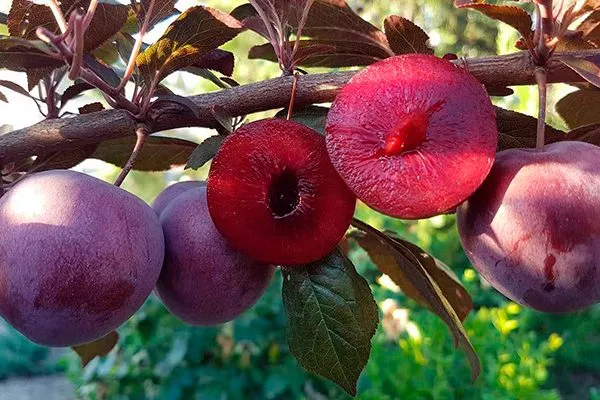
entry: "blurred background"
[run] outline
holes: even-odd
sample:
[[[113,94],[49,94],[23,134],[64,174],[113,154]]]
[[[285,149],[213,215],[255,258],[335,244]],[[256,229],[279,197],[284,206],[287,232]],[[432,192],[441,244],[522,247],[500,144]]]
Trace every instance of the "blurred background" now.
[[[453,216],[442,216],[422,221],[404,222],[381,216],[360,204],[357,215],[374,226],[396,231],[405,238],[413,241],[452,267],[473,297],[475,309],[466,320],[466,329],[482,361],[483,373],[475,383],[471,382],[468,364],[463,353],[455,350],[448,330],[438,318],[403,295],[389,279],[379,273],[362,250],[351,247],[351,257],[361,274],[370,282],[380,307],[382,323],[374,339],[371,358],[359,382],[358,391],[360,399],[600,399],[600,306],[569,315],[549,315],[527,310],[509,301],[487,285],[471,267],[460,246]],[[332,383],[306,373],[289,353],[285,337],[285,318],[281,298],[281,278],[279,274],[259,303],[234,322],[214,328],[188,327],[169,314],[156,298],[151,297],[140,311],[120,329],[121,338],[117,348],[106,357],[94,360],[82,370],[78,357],[69,350],[49,349],[32,344],[0,319],[0,399],[184,399],[346,399],[346,395]],[[512,53],[518,36],[513,29],[487,19],[474,11],[455,10],[449,0],[349,0],[350,5],[366,19],[380,28],[385,15],[396,14],[411,19],[427,31],[438,56],[451,52],[464,57]],[[280,75],[274,63],[246,59],[250,46],[264,42],[255,33],[246,32],[224,47],[236,55],[235,79],[242,84]],[[130,173],[123,187],[149,202],[167,185],[183,180],[205,178],[209,169],[205,167],[198,171],[178,169],[163,173]],[[31,101],[6,90],[10,104],[0,103],[0,128],[4,132],[33,124],[41,119]],[[512,96],[493,99],[500,106],[533,115],[537,112],[536,89],[518,86]],[[177,73],[168,78],[167,85],[178,94],[196,94],[218,89],[212,83],[187,73]],[[119,171],[115,166],[89,159],[76,169],[113,182]],[[565,85],[553,85],[550,95],[549,122],[557,128],[566,128],[551,106],[573,88]],[[183,129],[163,134],[184,137],[198,142],[215,133],[204,129]],[[207,0],[200,3],[228,11],[245,2],[241,0]],[[0,78],[26,84],[25,74],[0,71]],[[93,94],[71,105],[73,111],[83,104],[102,99]],[[163,23],[153,31],[148,39],[159,37],[165,28]],[[0,12],[8,13],[10,0],[0,0]],[[181,10],[197,3],[188,0],[177,3]],[[274,114],[252,115],[251,120]]]

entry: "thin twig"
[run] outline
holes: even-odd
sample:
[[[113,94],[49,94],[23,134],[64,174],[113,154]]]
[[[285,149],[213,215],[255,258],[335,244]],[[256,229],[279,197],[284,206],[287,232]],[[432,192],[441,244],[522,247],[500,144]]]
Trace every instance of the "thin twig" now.
[[[115,88],[116,92],[121,92],[125,87],[131,78],[133,74],[136,64],[137,57],[141,49],[143,43],[143,39],[149,27],[150,21],[155,4],[155,0],[150,0],[150,3],[145,15],[143,24],[140,29],[138,37],[135,43],[129,58],[126,70],[122,79],[120,83],[116,89]]]
[[[536,150],[542,150],[544,146],[545,142],[545,122],[546,118],[547,98],[547,75],[546,70],[542,67],[535,69],[535,76],[538,87],[539,98],[538,111],[537,131]]]
[[[137,138],[136,143],[129,158],[115,182],[114,185],[119,186],[121,185],[128,174],[134,166],[137,159],[144,145],[146,139],[149,134],[149,130],[147,126],[140,124],[136,130],[136,134]]]
[[[291,95],[289,105],[288,107],[287,120],[290,120],[292,115],[296,98],[297,92],[297,84],[299,77],[299,73],[295,73],[293,78]]]

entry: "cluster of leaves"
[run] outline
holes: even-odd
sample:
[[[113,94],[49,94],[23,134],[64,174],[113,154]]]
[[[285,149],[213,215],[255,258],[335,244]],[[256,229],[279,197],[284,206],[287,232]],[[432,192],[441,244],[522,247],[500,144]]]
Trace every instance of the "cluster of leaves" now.
[[[6,19],[10,36],[0,38],[0,67],[27,72],[28,89],[0,80],[0,86],[28,96],[41,108],[46,106],[46,118],[58,118],[68,101],[93,88],[100,89],[110,105],[127,110],[136,120],[152,126],[158,103],[171,103],[197,117],[197,107],[190,99],[176,95],[160,83],[173,72],[183,70],[208,78],[222,87],[236,86],[232,78],[234,55],[218,48],[248,28],[270,41],[250,49],[250,57],[277,61],[285,74],[294,74],[301,67],[340,67],[363,66],[401,53],[434,53],[428,44],[428,35],[411,21],[398,16],[386,17],[382,30],[365,21],[342,0],[254,0],[229,14],[199,5],[179,13],[171,0],[144,0],[127,5],[72,0],[54,4],[69,22],[65,29],[50,8],[24,0],[15,0]],[[350,394],[356,394],[356,383],[369,358],[372,338],[377,328],[378,312],[367,284],[340,249],[326,258],[303,268],[284,270],[284,300],[288,321],[288,339],[291,352],[306,369],[335,381]],[[447,267],[415,245],[390,233],[380,231],[356,219],[349,238],[365,249],[379,270],[391,278],[407,295],[436,314],[450,329],[456,344],[466,350],[474,379],[480,372],[479,361],[462,324],[472,307],[471,298]],[[521,7],[485,4],[480,1],[456,1],[457,7],[474,9],[514,26],[522,36],[516,47],[529,50],[535,62],[543,67],[555,52],[597,47],[598,3],[564,1],[550,13],[551,19],[540,18],[534,31],[531,16]],[[135,165],[139,170],[165,170],[176,164],[198,169],[213,157],[227,132],[238,124],[225,110],[213,108],[212,115],[224,129],[199,145],[182,139],[148,137]],[[87,158],[98,158],[124,167],[135,144],[135,137],[88,144],[76,151],[47,153],[39,148],[36,160],[28,159],[8,167],[7,184],[20,174],[55,168],[69,168]],[[599,141],[599,126],[593,115],[579,115],[574,105],[582,98],[597,98],[598,89],[586,86],[559,102],[558,110],[574,129],[567,134],[547,127],[547,141],[574,140]],[[535,146],[537,119],[498,108],[499,149]],[[600,70],[596,63],[560,53],[558,59],[592,84],[599,85]],[[300,109],[293,117],[322,131],[328,108]],[[77,350],[85,361],[110,349],[117,339],[113,336]],[[178,16],[154,44],[143,43],[144,34],[158,22],[173,16]],[[103,107],[98,102],[79,109],[82,114],[100,111]],[[55,91],[66,77],[75,81],[60,94]],[[135,87],[132,97],[127,99],[122,88],[132,81]],[[29,93],[37,86],[43,88],[37,97]],[[540,0],[536,4],[539,10],[548,5]],[[78,26],[88,23],[83,33]],[[226,76],[219,79],[212,70]]]

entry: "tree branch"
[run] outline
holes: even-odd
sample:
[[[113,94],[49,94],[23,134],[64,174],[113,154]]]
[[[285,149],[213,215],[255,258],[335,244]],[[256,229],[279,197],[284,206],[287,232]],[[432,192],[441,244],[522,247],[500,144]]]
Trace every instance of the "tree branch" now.
[[[0,161],[6,163],[27,157],[55,151],[72,149],[85,145],[135,134],[136,122],[145,122],[152,132],[184,127],[196,126],[214,128],[218,125],[211,111],[215,105],[222,108],[232,117],[250,114],[257,112],[286,107],[289,101],[289,93],[294,77],[281,77],[269,80],[190,97],[198,108],[198,117],[179,104],[163,102],[151,108],[148,113],[149,121],[135,121],[132,116],[123,110],[110,110],[68,118],[43,121],[35,125],[0,136]],[[519,52],[509,55],[474,58],[467,61],[469,72],[490,88],[535,84],[535,72],[536,68],[528,52]],[[356,72],[338,72],[303,76],[297,89],[296,102],[298,106],[332,101],[343,86]],[[583,78],[553,57],[546,66],[548,83],[565,82],[582,82]],[[569,54],[600,64],[600,49],[595,49]]]

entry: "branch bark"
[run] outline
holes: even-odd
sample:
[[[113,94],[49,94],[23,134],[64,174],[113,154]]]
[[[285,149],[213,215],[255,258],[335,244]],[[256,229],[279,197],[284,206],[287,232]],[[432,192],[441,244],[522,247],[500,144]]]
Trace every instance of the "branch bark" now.
[[[290,100],[289,95],[294,77],[282,77],[269,80],[190,97],[199,110],[197,116],[179,104],[162,102],[148,111],[149,121],[135,121],[131,115],[123,110],[110,110],[68,118],[43,121],[35,125],[0,136],[0,162],[6,163],[32,156],[60,150],[67,150],[90,144],[135,134],[136,122],[145,122],[152,132],[191,126],[214,128],[218,126],[211,111],[214,106],[220,106],[231,116],[240,116],[273,109],[286,107]],[[469,71],[481,82],[489,88],[535,84],[535,73],[536,67],[527,52],[520,52],[508,55],[474,58],[467,61]],[[332,101],[343,86],[356,73],[351,71],[300,76],[297,87],[296,102],[298,106]],[[547,65],[547,83],[566,82],[584,82],[583,78],[553,57]],[[600,49],[594,49],[569,54],[600,64]]]

